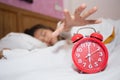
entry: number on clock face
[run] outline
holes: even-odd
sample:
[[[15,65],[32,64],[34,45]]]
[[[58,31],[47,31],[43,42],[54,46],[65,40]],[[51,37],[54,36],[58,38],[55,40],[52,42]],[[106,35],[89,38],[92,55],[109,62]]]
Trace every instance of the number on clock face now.
[[[76,61],[78,66],[82,67],[89,70],[90,69],[100,68],[98,67],[104,64],[101,63],[104,61],[105,57],[103,48],[98,44],[94,42],[90,41],[86,41],[88,42],[84,42],[80,44],[79,44],[75,51],[75,56],[74,54],[75,58],[75,62]]]

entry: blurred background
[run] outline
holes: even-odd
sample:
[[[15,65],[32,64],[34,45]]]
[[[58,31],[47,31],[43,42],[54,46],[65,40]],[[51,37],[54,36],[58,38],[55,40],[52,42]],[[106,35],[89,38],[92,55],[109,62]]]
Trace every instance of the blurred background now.
[[[54,17],[59,19],[63,18],[63,9],[67,9],[72,13],[73,13],[75,8],[79,6],[80,4],[85,3],[89,6],[88,7],[87,9],[89,9],[93,7],[94,6],[96,6],[100,9],[96,12],[97,13],[93,15],[89,18],[100,18],[98,17],[106,18],[119,19],[120,17],[120,10],[119,6],[120,0],[27,0],[26,1],[28,1],[30,2],[25,2],[25,1],[25,0],[5,0],[0,0],[1,3],[3,3],[15,6],[21,8],[29,10],[35,12],[43,14]]]
[[[74,11],[74,10],[83,3],[86,3],[87,5],[87,9],[85,9],[85,11],[95,6],[99,7],[98,8],[98,11],[94,14],[89,17],[89,18],[93,19],[100,18],[111,19],[115,20],[119,20],[120,18],[120,10],[119,6],[120,0],[0,0],[0,38],[1,38],[10,32],[22,32],[26,29],[29,28],[34,25],[38,24],[42,24],[46,26],[50,27],[54,29],[56,29],[56,28],[58,21],[59,21],[64,18],[63,11],[64,9],[68,9],[69,10],[72,15]]]

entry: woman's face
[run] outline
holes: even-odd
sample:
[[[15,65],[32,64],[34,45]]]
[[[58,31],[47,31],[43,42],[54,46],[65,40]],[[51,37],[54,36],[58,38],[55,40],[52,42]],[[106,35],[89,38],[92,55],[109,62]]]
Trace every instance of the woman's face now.
[[[34,32],[34,37],[38,39],[43,42],[44,42],[49,46],[54,44],[58,41],[57,37],[53,37],[52,34],[53,32],[51,30],[45,29],[39,29]]]

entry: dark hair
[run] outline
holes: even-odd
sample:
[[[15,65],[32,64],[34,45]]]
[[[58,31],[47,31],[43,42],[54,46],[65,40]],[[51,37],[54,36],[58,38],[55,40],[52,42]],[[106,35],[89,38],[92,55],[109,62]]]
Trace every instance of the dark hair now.
[[[45,26],[41,24],[36,24],[38,25],[35,25],[30,28],[25,30],[24,33],[25,33],[34,37],[34,34],[36,30],[41,29],[45,29],[53,31],[55,30],[50,27],[46,26]],[[65,40],[65,38],[59,35],[57,38],[59,39],[57,40]]]
[[[41,24],[36,24],[38,25],[35,25],[30,28],[25,30],[24,33],[28,34],[29,35],[34,36],[35,31],[39,29],[47,29],[53,31],[55,31],[53,29],[47,26],[45,26]]]

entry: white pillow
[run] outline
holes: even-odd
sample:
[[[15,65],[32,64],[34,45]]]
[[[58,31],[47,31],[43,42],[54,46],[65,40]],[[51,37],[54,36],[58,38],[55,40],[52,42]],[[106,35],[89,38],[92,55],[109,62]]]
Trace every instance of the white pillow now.
[[[17,48],[22,49],[29,49],[30,50],[36,48],[43,48],[48,46],[44,43],[29,35],[22,33],[16,33],[12,32],[8,34],[0,40],[0,50],[4,48],[8,48],[13,49]]]

